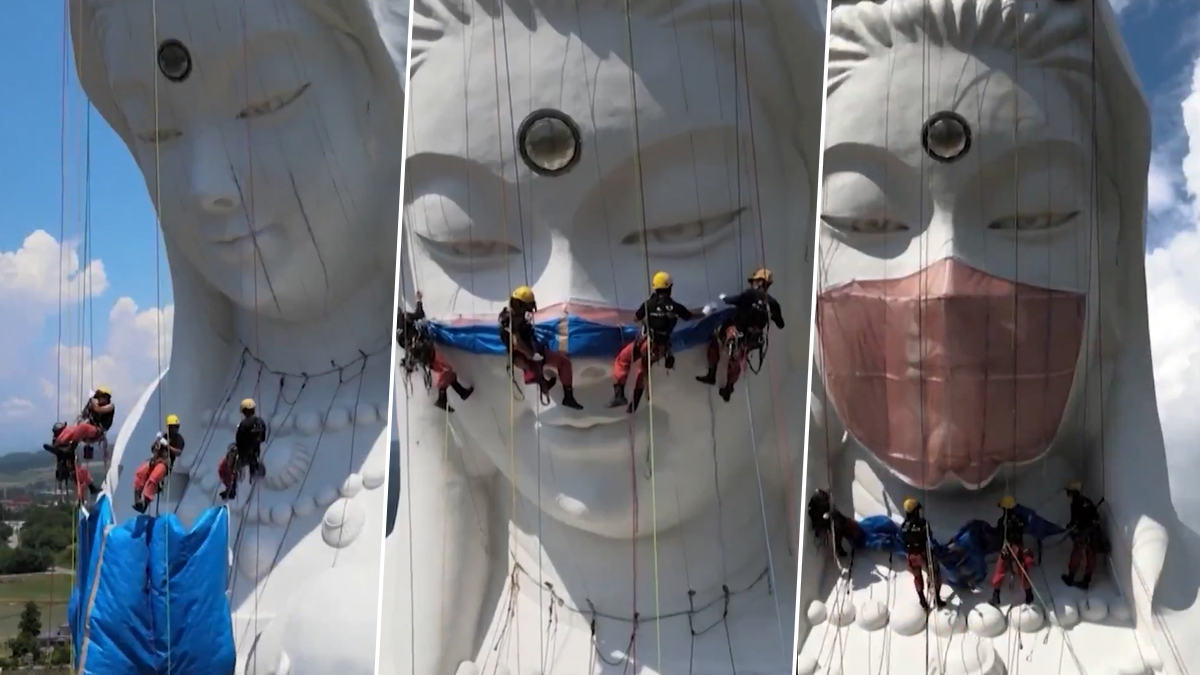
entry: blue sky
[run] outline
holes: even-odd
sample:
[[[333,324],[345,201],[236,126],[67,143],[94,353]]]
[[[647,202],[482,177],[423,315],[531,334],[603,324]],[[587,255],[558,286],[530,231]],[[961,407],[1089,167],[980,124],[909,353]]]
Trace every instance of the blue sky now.
[[[0,241],[0,257],[18,251],[29,234],[41,228],[58,238],[63,162],[60,158],[60,137],[65,127],[69,135],[67,168],[74,176],[69,180],[67,238],[79,233],[85,124],[85,99],[75,80],[73,64],[67,69],[68,120],[62,121],[63,29],[62,2],[9,2],[0,26],[0,86],[11,94],[0,107]],[[1190,148],[1181,103],[1193,91],[1193,67],[1200,49],[1200,6],[1193,0],[1122,0],[1121,22],[1125,37],[1155,111],[1156,165],[1160,170],[1150,179],[1161,202],[1152,215],[1149,240],[1159,262],[1150,285],[1165,284],[1158,297],[1200,298],[1200,276],[1178,261],[1194,238],[1197,254],[1200,243],[1183,165]],[[96,114],[91,117],[92,258],[102,260],[109,288],[93,301],[96,349],[100,353],[109,340],[108,312],[120,298],[130,298],[140,311],[170,303],[170,286],[155,234],[155,220],[142,176],[122,143]],[[52,351],[58,328],[54,306],[29,309],[28,294],[0,288],[0,310],[17,317],[16,305],[31,319],[7,328],[26,337],[13,346],[0,337],[0,350],[19,350],[0,354],[0,364],[0,406],[15,396],[32,404],[21,410],[0,407],[0,421],[8,432],[0,444],[0,453],[40,440],[55,404],[47,401],[36,380],[54,370]],[[1163,376],[1179,371],[1178,364],[1200,363],[1200,351],[1179,341],[1161,347],[1156,341],[1156,363],[1174,364]],[[1200,334],[1200,304],[1152,310],[1158,315],[1195,317],[1195,335]],[[1185,384],[1173,384],[1173,400],[1190,406],[1200,395]],[[155,258],[162,264],[161,298],[156,298]],[[63,339],[78,342],[78,329],[69,326]],[[152,371],[154,363],[139,363],[139,378]],[[1196,99],[1196,130],[1200,136],[1200,101]],[[1185,434],[1181,427],[1180,436],[1200,437],[1200,427]],[[133,339],[123,334],[114,342],[124,344]],[[5,411],[28,413],[4,418]],[[1194,181],[1200,188],[1200,168]]]

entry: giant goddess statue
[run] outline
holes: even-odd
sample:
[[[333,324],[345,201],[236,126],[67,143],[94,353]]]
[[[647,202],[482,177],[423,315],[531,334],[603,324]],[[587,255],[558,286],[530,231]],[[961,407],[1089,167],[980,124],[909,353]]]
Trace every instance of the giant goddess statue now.
[[[79,78],[93,105],[131,150],[158,211],[176,309],[170,365],[147,393],[113,392],[130,413],[118,436],[106,482],[120,516],[133,516],[133,476],[168,414],[178,415],[187,444],[150,513],[176,512],[185,523],[221,501],[217,469],[239,421],[240,400],[253,399],[269,430],[262,454],[266,474],[241,487],[230,503],[231,572],[229,589],[239,673],[370,675],[374,670],[386,492],[388,407],[398,188],[400,184],[407,3],[399,0],[286,0],[268,3],[215,0],[181,3],[148,3],[131,0],[74,0],[70,3],[72,38]]]
[[[836,0],[831,14],[826,136],[819,234],[815,355],[806,489],[818,490],[854,523],[841,526],[861,548],[853,560],[805,535],[801,566],[798,673],[816,673],[1111,673],[1184,672],[1200,655],[1175,637],[1197,631],[1194,534],[1180,525],[1172,507],[1151,366],[1144,259],[1144,218],[1150,142],[1149,112],[1107,1],[1037,2],[1018,0]],[[924,517],[932,532],[929,554],[908,544],[880,544],[902,519]],[[1097,505],[1099,529],[1068,528],[1069,494]],[[952,591],[927,586],[931,571],[954,582]]]
[[[413,313],[420,300],[440,357],[473,392],[440,408],[417,374],[398,371],[395,417],[399,447],[395,519],[387,540],[380,674],[411,675],[787,672],[793,659],[796,518],[789,489],[798,485],[808,354],[815,179],[818,160],[823,23],[815,3],[706,0],[560,1],[420,0],[414,4],[401,270],[402,308]],[[770,268],[786,328],[771,327],[761,371],[744,375],[731,393],[695,380],[706,372],[705,342],[718,315],[680,324],[676,340],[673,370],[655,364],[641,408],[609,407],[619,345],[590,339],[629,327],[658,270],[670,273],[675,300],[695,310],[741,291],[760,267]],[[538,329],[571,364],[574,402],[557,387],[542,398],[537,383],[524,383],[497,339],[497,314],[524,285],[536,299]]]

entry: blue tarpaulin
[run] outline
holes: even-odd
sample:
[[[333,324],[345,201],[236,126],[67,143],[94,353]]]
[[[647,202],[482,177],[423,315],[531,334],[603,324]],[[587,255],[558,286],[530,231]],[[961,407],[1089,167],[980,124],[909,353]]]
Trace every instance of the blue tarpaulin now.
[[[1002,539],[1000,531],[992,524],[981,520],[972,520],[962,527],[951,537],[943,543],[936,539],[932,542],[934,553],[942,569],[944,579],[952,585],[967,586],[978,586],[985,580],[987,573],[987,556],[999,553]],[[861,546],[869,550],[903,554],[905,550],[901,537],[900,525],[887,516],[873,516],[857,521],[864,534]],[[1025,534],[1040,542],[1050,537],[1065,532],[1063,528],[1042,518],[1034,511],[1018,504],[1014,510],[1025,524]]]
[[[589,321],[576,316],[566,316],[538,322],[534,326],[536,338],[541,342],[570,356],[585,357],[613,357],[639,334],[641,327],[635,324],[620,326]],[[476,354],[493,355],[506,355],[507,351],[500,339],[498,325],[494,323],[464,325],[429,322],[427,329],[435,342],[456,349]],[[672,337],[672,349],[681,350],[705,344],[713,333],[732,312],[728,307],[698,320],[680,323]]]
[[[234,672],[236,657],[229,604],[226,594],[228,567],[228,511],[224,508],[208,509],[188,531],[173,514],[137,517],[121,525],[116,524],[108,497],[102,495],[93,509],[79,514],[78,561],[75,586],[70,601],[70,622],[76,657],[76,672],[83,675],[228,675]]]

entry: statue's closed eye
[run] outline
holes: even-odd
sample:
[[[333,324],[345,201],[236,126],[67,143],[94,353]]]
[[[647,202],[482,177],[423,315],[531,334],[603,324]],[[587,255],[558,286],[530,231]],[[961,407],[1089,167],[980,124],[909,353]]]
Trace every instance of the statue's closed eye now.
[[[144,143],[153,144],[164,143],[178,138],[182,136],[182,131],[175,129],[160,129],[158,130],[138,133],[137,138]]]
[[[237,114],[237,119],[251,119],[272,114],[282,110],[298,100],[310,87],[312,83],[307,83],[287,93],[275,95],[248,105]]]
[[[648,228],[625,236],[619,241],[623,245],[646,245],[654,254],[683,256],[697,254],[718,241],[731,231],[746,207],[743,207],[720,215],[696,220]]]
[[[1015,214],[998,219],[988,224],[988,229],[995,231],[1028,232],[1044,232],[1054,230],[1064,226],[1075,220],[1080,214],[1079,210],[1069,212],[1054,212],[1031,214]]]
[[[521,249],[505,241],[481,239],[459,240],[439,240],[418,233],[414,233],[430,253],[443,264],[457,266],[477,266],[490,265],[510,256],[521,254]]]
[[[896,220],[885,218],[855,218],[825,215],[821,218],[827,225],[845,233],[862,234],[882,234],[906,232],[910,229],[906,224]]]

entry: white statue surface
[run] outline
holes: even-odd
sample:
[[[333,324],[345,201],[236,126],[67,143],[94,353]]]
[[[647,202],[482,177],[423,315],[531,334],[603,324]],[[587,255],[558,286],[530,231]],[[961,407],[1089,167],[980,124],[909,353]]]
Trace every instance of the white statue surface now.
[[[384,0],[291,0],[247,4],[236,0],[151,4],[129,0],[74,0],[71,4],[72,37],[79,77],[93,104],[133,152],[158,210],[176,309],[172,359],[158,381],[137,401],[137,392],[114,392],[130,413],[115,442],[113,464],[105,480],[119,517],[132,517],[133,475],[168,413],[179,415],[187,445],[151,513],[176,512],[187,525],[203,510],[220,504],[217,468],[239,420],[238,401],[252,397],[268,426],[264,477],[252,486],[244,476],[231,510],[230,596],[239,673],[370,675],[374,672],[381,558],[386,502],[387,428],[396,232],[402,151],[403,84],[407,2]],[[155,237],[150,230],[120,233],[121,237]]]
[[[1171,503],[1151,365],[1144,266],[1144,217],[1150,138],[1148,109],[1107,1],[1039,2],[1012,0],[838,0],[832,10],[817,302],[817,330],[807,489],[826,488],[846,515],[901,517],[905,497],[920,499],[935,536],[945,539],[973,518],[996,523],[1003,494],[1063,526],[1068,518],[1064,486],[1075,479],[1100,507],[1113,548],[1087,591],[1062,583],[1070,542],[1048,541],[1039,564],[1030,570],[1037,601],[1024,606],[1020,587],[1005,588],[998,610],[988,604],[991,589],[942,591],[950,606],[925,617],[902,556],[863,552],[848,569],[806,534],[802,539],[797,673],[831,673],[1180,673],[1200,662],[1197,635],[1196,535],[1179,523]],[[923,124],[942,111],[958,114],[971,135],[934,151],[963,151],[955,162],[939,162],[923,146]]]
[[[811,287],[812,201],[818,159],[823,28],[815,3],[635,2],[628,17],[621,2],[460,2],[420,0],[415,4],[401,273],[404,306],[412,310],[419,290],[429,320],[446,325],[478,324],[488,333],[515,286],[531,285],[543,315],[623,322],[648,295],[652,271],[671,273],[675,298],[693,309],[742,289],[757,266],[771,267],[787,326],[772,332],[765,366],[741,379],[729,403],[693,377],[705,372],[704,346],[678,351],[674,372],[657,365],[650,375],[650,397],[635,414],[609,407],[615,354],[572,357],[579,411],[566,408],[556,387],[549,405],[539,405],[536,387],[513,385],[505,356],[438,347],[474,393],[448,413],[436,407],[416,376],[407,387],[397,374],[398,516],[387,542],[381,675],[672,673],[786,673],[792,663],[796,525],[788,488],[798,486]],[[567,114],[579,129],[579,161],[562,176],[536,175],[513,148],[522,121],[543,108]]]

